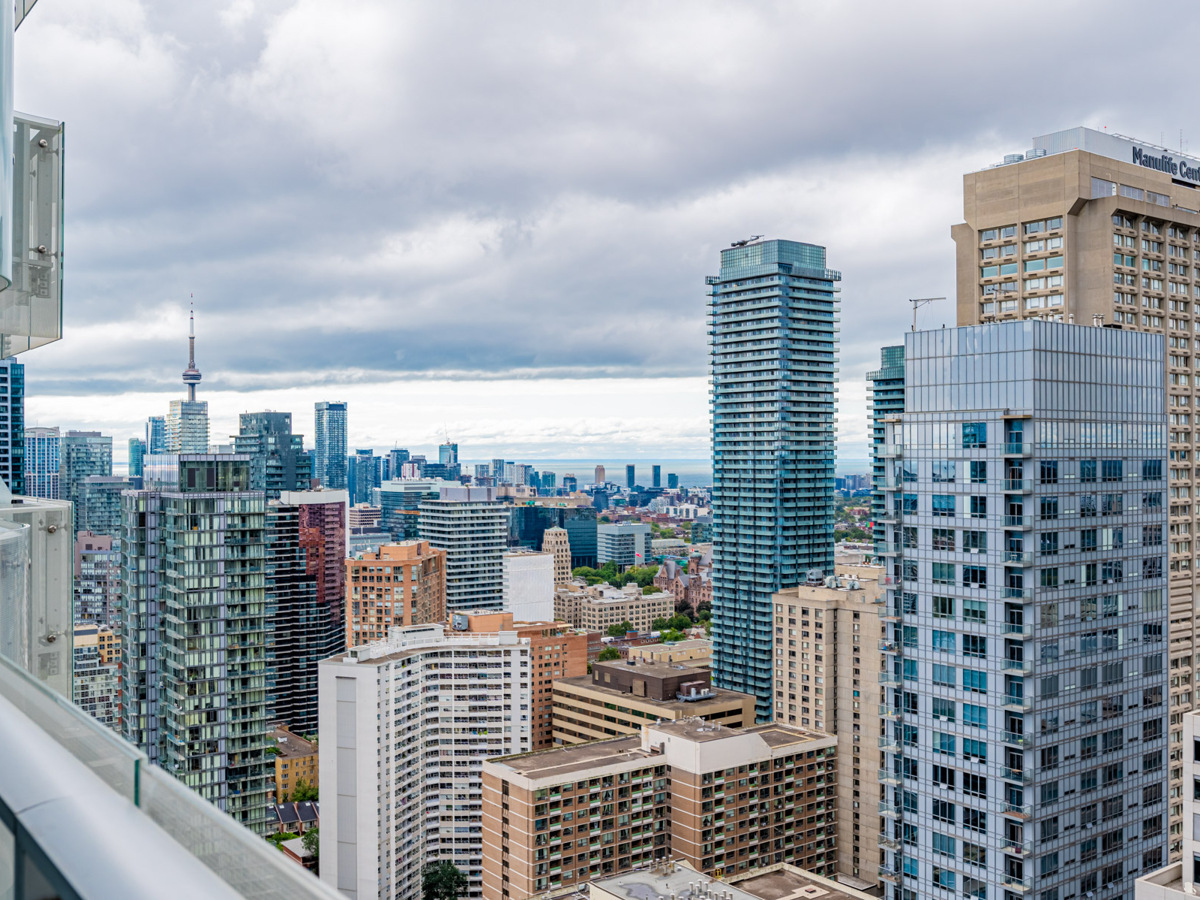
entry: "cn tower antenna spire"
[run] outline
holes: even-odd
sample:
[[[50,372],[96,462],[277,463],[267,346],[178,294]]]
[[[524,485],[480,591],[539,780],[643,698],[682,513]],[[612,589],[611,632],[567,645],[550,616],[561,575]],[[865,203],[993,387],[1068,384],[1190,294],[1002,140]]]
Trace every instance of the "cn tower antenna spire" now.
[[[200,383],[202,376],[195,364],[194,300],[191,304],[189,319],[189,355],[188,368],[182,373],[182,378],[187,390],[187,398],[189,402],[196,402],[196,387]]]

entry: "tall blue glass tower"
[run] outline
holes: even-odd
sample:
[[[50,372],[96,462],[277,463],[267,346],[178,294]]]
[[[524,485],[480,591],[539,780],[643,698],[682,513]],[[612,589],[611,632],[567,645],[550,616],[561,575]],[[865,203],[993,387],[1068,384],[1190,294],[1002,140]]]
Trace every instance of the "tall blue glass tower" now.
[[[880,368],[867,373],[868,389],[868,412],[871,422],[871,433],[868,438],[872,467],[872,492],[871,511],[873,526],[873,538],[877,556],[887,550],[886,529],[881,522],[886,509],[886,499],[884,489],[887,461],[879,454],[885,438],[885,422],[889,418],[898,416],[904,412],[904,345],[881,347]]]
[[[740,243],[721,252],[720,275],[708,277],[714,482],[713,499],[713,627],[715,680],[719,686],[756,695],[759,720],[772,718],[772,594],[806,580],[811,569],[833,571],[834,389],[840,273],[826,268],[826,248],[787,240]]]

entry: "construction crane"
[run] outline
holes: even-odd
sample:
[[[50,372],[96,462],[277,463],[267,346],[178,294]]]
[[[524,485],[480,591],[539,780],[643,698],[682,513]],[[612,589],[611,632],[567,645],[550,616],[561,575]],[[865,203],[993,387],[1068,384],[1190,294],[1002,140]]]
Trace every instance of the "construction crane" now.
[[[916,327],[917,310],[922,307],[936,301],[946,300],[946,297],[930,297],[926,298],[910,298],[909,301],[912,305],[913,315],[912,327],[911,330],[915,333]]]

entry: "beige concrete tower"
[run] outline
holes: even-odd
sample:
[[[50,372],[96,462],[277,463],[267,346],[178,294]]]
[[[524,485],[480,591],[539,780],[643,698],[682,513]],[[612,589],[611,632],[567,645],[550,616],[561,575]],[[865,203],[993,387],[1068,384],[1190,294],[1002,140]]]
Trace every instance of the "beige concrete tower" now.
[[[1007,157],[1003,164],[964,176],[964,222],[951,228],[957,255],[957,318],[959,326],[1037,316],[1087,326],[1097,325],[1157,333],[1165,335],[1169,457],[1169,620],[1166,649],[1169,655],[1169,853],[1176,860],[1182,849],[1183,715],[1196,706],[1193,685],[1197,660],[1197,548],[1192,541],[1198,513],[1192,500],[1200,475],[1194,455],[1198,433],[1192,421],[1200,372],[1200,160],[1126,137],[1080,127],[1034,138],[1032,151]],[[1139,635],[1143,641],[1162,641],[1162,634]]]
[[[565,529],[558,527],[551,527],[544,532],[542,551],[552,553],[554,558],[554,582],[555,586],[563,585],[569,583],[572,577],[571,558],[571,552],[568,533]]]

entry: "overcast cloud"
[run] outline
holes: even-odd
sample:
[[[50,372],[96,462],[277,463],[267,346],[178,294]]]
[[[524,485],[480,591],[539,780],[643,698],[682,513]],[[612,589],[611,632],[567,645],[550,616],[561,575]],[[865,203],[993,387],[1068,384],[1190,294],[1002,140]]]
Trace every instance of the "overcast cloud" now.
[[[66,337],[26,357],[30,423],[103,428],[122,444],[182,391],[188,296],[196,294],[199,365],[216,435],[234,432],[239,411],[289,408],[310,440],[314,400],[349,399],[351,445],[426,449],[448,431],[467,457],[706,456],[708,451],[704,276],[717,271],[719,249],[750,233],[821,243],[843,278],[839,455],[865,457],[865,373],[911,323],[907,296],[953,295],[954,252],[948,229],[961,218],[961,174],[1028,148],[1031,136],[1084,123],[1175,145],[1197,120],[1189,68],[1199,29],[1183,14],[1166,30],[1127,41],[1134,8],[1125,3],[1011,3],[984,16],[970,3],[414,3],[299,0],[42,0],[17,34],[17,109],[67,121]],[[953,323],[953,299],[921,311],[922,327]]]

